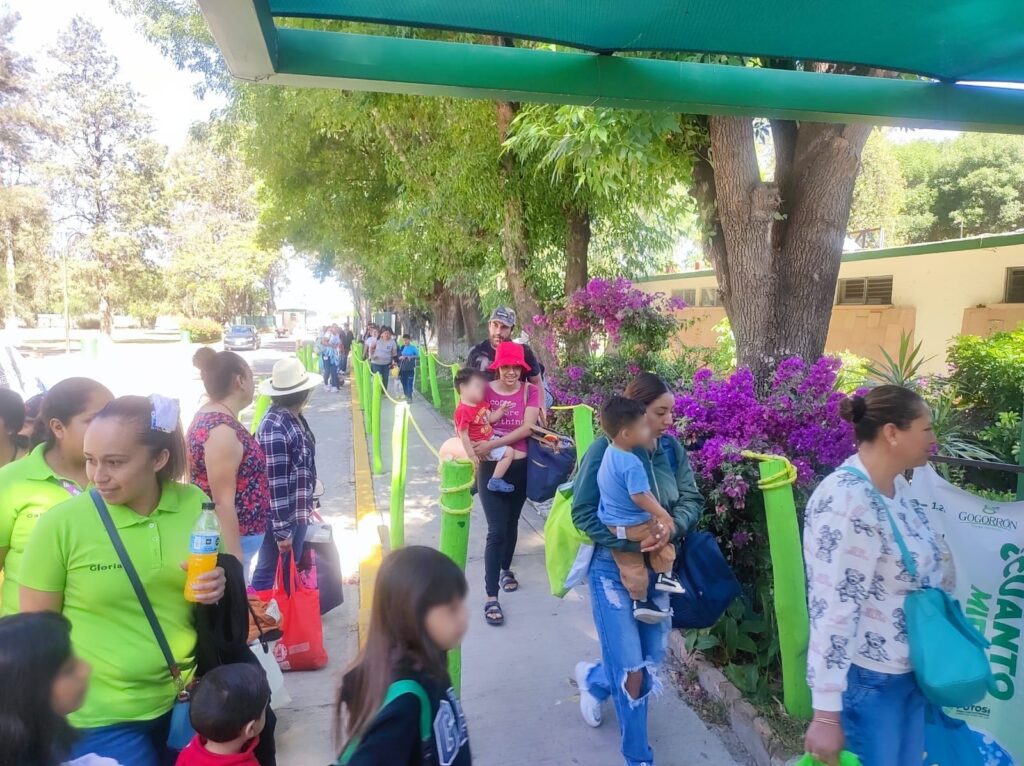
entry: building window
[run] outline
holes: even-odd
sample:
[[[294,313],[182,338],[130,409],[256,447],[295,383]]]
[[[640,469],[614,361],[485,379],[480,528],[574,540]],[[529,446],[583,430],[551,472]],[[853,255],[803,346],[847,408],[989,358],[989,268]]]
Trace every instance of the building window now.
[[[686,303],[688,307],[696,306],[697,300],[696,289],[690,288],[686,289],[673,289],[671,292],[671,297],[680,299]]]
[[[719,288],[702,288],[700,296],[700,307],[717,307],[722,306]]]
[[[837,299],[838,305],[888,305],[892,303],[893,276],[875,276],[870,277],[847,279],[839,279]]]
[[[1005,299],[1005,303],[1024,303],[1024,267],[1007,268]]]

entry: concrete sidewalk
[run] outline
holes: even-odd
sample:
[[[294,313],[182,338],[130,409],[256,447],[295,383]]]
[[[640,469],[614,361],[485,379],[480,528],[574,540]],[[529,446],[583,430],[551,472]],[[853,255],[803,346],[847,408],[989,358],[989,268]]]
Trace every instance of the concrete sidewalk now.
[[[470,628],[463,649],[463,702],[469,722],[474,763],[484,766],[621,765],[618,730],[612,705],[606,705],[604,726],[594,731],[581,722],[573,676],[574,665],[581,659],[596,659],[599,654],[587,593],[576,590],[560,601],[549,594],[544,562],[542,521],[528,503],[524,511],[514,568],[521,583],[520,592],[502,596],[507,624],[497,629],[483,622],[483,551],[487,525],[478,502],[472,511],[468,572],[470,587]],[[319,392],[308,417],[318,436],[318,465],[329,490],[324,505],[335,520],[336,536],[342,549],[354,542],[354,515],[351,486],[350,394],[324,402],[331,396]],[[330,671],[286,676],[294,703],[280,714],[279,763],[285,766],[326,763],[332,759],[328,739],[335,673]],[[691,765],[726,766],[747,762],[733,757],[720,739],[669,688],[651,707],[650,738],[661,766]],[[406,543],[436,546],[440,535],[437,460],[410,427],[406,514]],[[332,670],[342,667],[355,652],[356,588],[346,589],[347,604],[325,619]],[[418,393],[410,411],[435,448],[455,433],[452,428]],[[393,406],[385,399],[382,412],[382,445],[385,470],[390,468],[390,434]],[[374,478],[377,506],[383,519],[387,519],[390,488],[389,474]],[[334,470],[349,471],[349,476],[334,476]],[[349,455],[336,451],[349,447]]]

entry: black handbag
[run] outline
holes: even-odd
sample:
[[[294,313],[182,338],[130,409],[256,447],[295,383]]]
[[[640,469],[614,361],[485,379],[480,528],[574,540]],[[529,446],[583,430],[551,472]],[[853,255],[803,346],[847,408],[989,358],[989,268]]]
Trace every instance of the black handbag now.
[[[731,568],[725,559],[713,535],[707,532],[701,531],[689,534],[681,544],[677,554],[674,570],[684,589],[684,593],[670,595],[670,601],[673,612],[672,623],[673,628],[692,629],[708,628],[715,624],[732,602],[741,594],[740,585]]]
[[[344,597],[340,557],[334,540],[332,527],[321,519],[318,515],[314,516],[303,547],[303,553],[298,565],[299,571],[308,570],[315,565],[316,569],[316,586],[319,592],[321,616],[326,614],[344,603]]]

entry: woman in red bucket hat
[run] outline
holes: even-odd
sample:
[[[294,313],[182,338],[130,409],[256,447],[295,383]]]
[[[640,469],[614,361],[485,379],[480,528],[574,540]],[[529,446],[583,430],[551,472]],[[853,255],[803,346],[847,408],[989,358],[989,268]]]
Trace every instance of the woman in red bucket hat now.
[[[499,600],[499,589],[507,593],[518,591],[519,584],[511,568],[517,542],[519,520],[526,497],[526,462],[527,442],[532,428],[537,422],[542,402],[542,392],[538,386],[520,380],[522,371],[531,372],[521,345],[513,342],[502,342],[497,347],[494,361],[488,368],[497,372],[497,378],[488,384],[485,394],[486,403],[493,410],[503,406],[507,408],[503,417],[493,424],[497,439],[474,443],[474,450],[481,459],[477,473],[477,488],[488,526],[485,550],[485,618],[490,625],[503,625],[504,615]],[[514,487],[511,492],[490,491],[487,486],[497,463],[486,459],[491,450],[504,445],[514,450],[514,458],[503,479]]]

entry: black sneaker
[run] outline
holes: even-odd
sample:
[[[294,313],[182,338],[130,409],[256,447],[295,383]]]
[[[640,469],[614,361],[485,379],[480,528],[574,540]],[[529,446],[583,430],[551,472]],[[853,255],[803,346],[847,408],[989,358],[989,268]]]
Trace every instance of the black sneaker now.
[[[657,591],[677,594],[684,594],[686,590],[676,576],[669,574],[659,573],[656,579],[655,588]]]
[[[649,600],[644,602],[636,601],[633,602],[633,615],[638,621],[650,624],[656,624],[671,618],[671,612],[661,610],[653,601]]]

